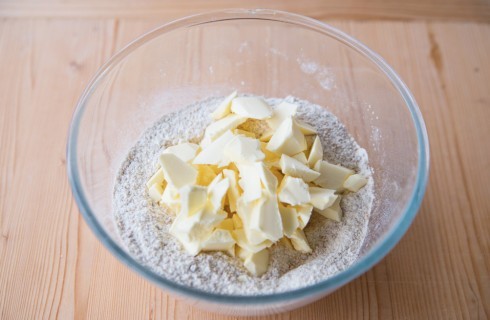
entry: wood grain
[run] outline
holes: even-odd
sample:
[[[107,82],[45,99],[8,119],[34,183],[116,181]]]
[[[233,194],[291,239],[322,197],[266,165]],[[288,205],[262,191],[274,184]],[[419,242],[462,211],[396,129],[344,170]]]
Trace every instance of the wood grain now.
[[[105,319],[232,319],[227,317],[191,308],[169,296],[122,265],[98,242],[83,221],[72,199],[66,176],[65,159],[66,134],[75,103],[89,78],[103,61],[133,38],[159,24],[168,17],[211,8],[213,4],[202,4],[190,7],[176,5],[161,17],[155,17],[164,11],[165,6],[143,18],[108,1],[78,3],[70,2],[49,2],[41,4],[20,0],[14,4],[6,2],[0,3],[0,15],[18,17],[0,19],[0,56],[2,75],[0,79],[0,299],[0,319],[88,318]],[[490,147],[488,142],[490,113],[490,24],[467,22],[349,20],[341,19],[330,22],[356,37],[381,54],[399,73],[414,93],[425,118],[431,143],[431,174],[428,189],[420,213],[404,238],[386,258],[370,271],[324,299],[298,310],[261,319],[348,319],[487,319],[490,315],[490,195],[486,186],[490,178]],[[444,2],[464,12],[470,7],[477,11],[488,6],[488,2]],[[292,4],[290,10],[318,15],[328,9],[319,3],[299,8]],[[448,17],[482,21],[473,15],[452,13]],[[421,4],[410,2],[401,5],[400,13],[408,6],[420,9]],[[408,9],[408,15],[428,17],[428,11],[419,15]],[[81,9],[77,16],[74,10],[78,5]],[[436,7],[438,2],[424,5]],[[488,9],[482,15],[488,18]]]

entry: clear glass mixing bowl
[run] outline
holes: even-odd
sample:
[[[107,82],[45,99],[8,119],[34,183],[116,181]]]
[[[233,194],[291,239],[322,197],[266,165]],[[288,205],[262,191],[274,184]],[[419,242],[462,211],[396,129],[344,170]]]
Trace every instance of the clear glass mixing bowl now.
[[[429,155],[427,135],[422,116],[409,90],[394,71],[378,55],[356,40],[331,26],[303,16],[270,10],[229,10],[187,17],[162,26],[137,39],[109,60],[97,73],[79,100],[70,129],[67,153],[69,177],[75,198],[86,221],[103,244],[119,259],[132,269],[167,291],[176,294],[194,305],[221,312],[237,314],[259,314],[286,311],[317,300],[362,274],[387,254],[401,238],[415,217],[423,197],[428,177]],[[376,198],[369,224],[369,231],[357,262],[346,270],[317,284],[288,292],[258,296],[237,296],[213,294],[177,284],[154,273],[133,259],[119,237],[112,214],[112,195],[115,178],[121,163],[142,132],[163,115],[210,96],[224,96],[236,89],[241,92],[273,97],[295,96],[323,106],[340,118],[360,145],[367,150],[374,173]]]

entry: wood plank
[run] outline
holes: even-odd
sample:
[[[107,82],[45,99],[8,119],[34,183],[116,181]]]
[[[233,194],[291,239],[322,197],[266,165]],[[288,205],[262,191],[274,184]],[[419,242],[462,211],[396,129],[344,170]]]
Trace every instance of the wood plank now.
[[[399,1],[393,0],[379,0],[366,2],[362,0],[337,0],[333,1],[311,0],[304,1],[284,0],[269,2],[254,0],[244,2],[240,0],[214,0],[210,1],[188,0],[175,2],[170,0],[157,1],[153,0],[133,1],[96,0],[82,1],[72,1],[54,0],[41,2],[33,0],[5,0],[0,3],[0,16],[15,17],[54,17],[127,18],[159,18],[163,20],[167,20],[207,11],[218,10],[230,8],[263,8],[289,11],[309,16],[318,19],[361,19],[416,20],[423,19],[450,20],[490,21],[490,2],[483,0],[447,0],[434,0],[430,1],[420,0]]]
[[[185,303],[175,300],[122,265],[96,240],[79,215],[70,195],[65,173],[64,158],[65,138],[74,104],[86,82],[100,64],[113,52],[141,33],[159,24],[160,18],[148,19],[124,19],[119,22],[112,19],[4,19],[0,21],[0,57],[5,63],[2,71],[9,76],[0,78],[0,142],[0,319],[50,318],[93,318],[232,319],[227,317],[190,308]],[[490,117],[488,84],[490,80],[489,25],[469,23],[382,22],[375,21],[353,22],[333,21],[335,25],[359,38],[387,59],[412,89],[424,113],[431,141],[432,168],[429,186],[422,210],[407,234],[393,252],[372,270],[326,298],[298,310],[260,319],[323,319],[327,313],[330,319],[404,318],[488,318],[490,314],[490,259],[489,222],[490,202],[485,184],[489,179],[490,149],[479,142],[490,133],[487,122]]]

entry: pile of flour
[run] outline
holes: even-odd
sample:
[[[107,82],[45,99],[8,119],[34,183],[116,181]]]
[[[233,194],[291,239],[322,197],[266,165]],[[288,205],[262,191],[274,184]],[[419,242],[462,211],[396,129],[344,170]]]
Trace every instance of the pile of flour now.
[[[356,260],[365,237],[374,194],[372,177],[366,152],[353,139],[335,116],[321,107],[290,96],[284,100],[298,105],[298,117],[316,128],[323,146],[325,160],[350,168],[368,178],[368,184],[358,192],[344,196],[341,203],[344,214],[342,222],[331,221],[314,212],[304,231],[313,250],[312,254],[303,254],[279,243],[270,248],[271,258],[268,271],[262,277],[254,277],[247,272],[238,258],[232,258],[221,252],[201,253],[194,257],[185,252],[179,243],[168,231],[174,215],[153,202],[148,195],[145,184],[157,169],[158,157],[165,148],[185,141],[199,143],[205,128],[212,122],[210,114],[222,99],[214,98],[196,103],[174,113],[166,115],[145,132],[137,143],[130,151],[119,172],[115,185],[113,202],[115,219],[122,239],[135,259],[162,276],[180,284],[215,293],[243,295],[267,294],[288,291],[313,284],[326,279],[347,268]],[[284,99],[265,99],[272,107]]]

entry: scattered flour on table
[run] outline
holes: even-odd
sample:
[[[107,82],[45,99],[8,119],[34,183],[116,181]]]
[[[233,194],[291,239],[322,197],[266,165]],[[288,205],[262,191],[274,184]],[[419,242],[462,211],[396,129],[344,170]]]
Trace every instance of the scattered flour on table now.
[[[301,253],[282,245],[274,245],[271,249],[271,258],[268,271],[261,277],[251,276],[244,268],[242,262],[221,252],[201,253],[195,257],[186,253],[178,242],[168,231],[173,219],[173,215],[150,200],[145,186],[146,182],[157,169],[158,157],[165,148],[185,141],[199,142],[205,129],[211,122],[210,115],[222,98],[208,99],[194,104],[174,113],[166,115],[145,132],[129,153],[120,170],[115,184],[113,204],[116,223],[123,241],[134,258],[155,272],[177,283],[213,293],[245,295],[257,295],[288,291],[307,286],[326,279],[347,268],[356,260],[366,235],[369,217],[374,196],[372,176],[366,152],[353,139],[335,116],[320,106],[288,96],[286,101],[298,104],[298,117],[316,128],[324,149],[324,159],[355,170],[368,178],[368,184],[357,193],[345,195],[341,203],[344,214],[342,222],[335,222],[313,213],[305,232],[313,251],[310,255]],[[273,107],[284,99],[265,99]]]

